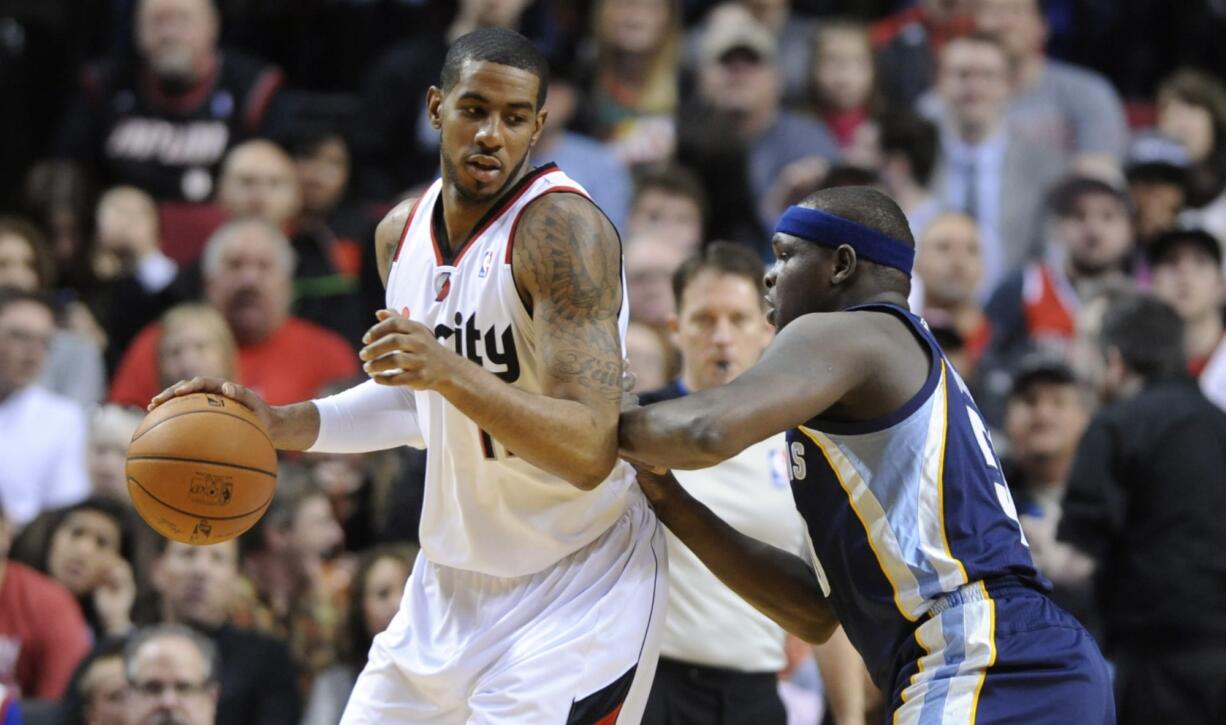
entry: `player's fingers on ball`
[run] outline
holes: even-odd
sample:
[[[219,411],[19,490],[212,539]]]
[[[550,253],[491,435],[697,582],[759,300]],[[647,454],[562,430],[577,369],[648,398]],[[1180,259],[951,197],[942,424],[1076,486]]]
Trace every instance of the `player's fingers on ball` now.
[[[149,411],[174,397],[176,388],[183,384],[184,380],[168,387],[153,397],[147,407]]]

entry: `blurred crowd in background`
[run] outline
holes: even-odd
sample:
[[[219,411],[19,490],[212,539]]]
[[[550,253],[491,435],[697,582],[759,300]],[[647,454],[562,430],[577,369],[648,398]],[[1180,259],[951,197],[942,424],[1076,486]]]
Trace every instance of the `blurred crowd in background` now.
[[[821,187],[870,184],[893,196],[910,219],[918,250],[911,305],[931,326],[982,408],[1037,563],[1056,584],[1056,597],[1095,632],[1109,655],[1193,642],[1226,653],[1226,570],[1195,570],[1226,543],[1221,523],[1200,525],[1226,491],[1226,424],[1201,410],[1199,446],[1181,455],[1181,474],[1122,455],[1130,442],[1109,425],[1078,453],[1083,434],[1110,398],[1174,380],[1218,408],[1226,406],[1226,265],[1226,3],[1056,0],[457,0],[0,0],[0,454],[0,700],[21,701],[26,722],[119,723],[166,698],[194,699],[201,723],[335,723],[373,635],[390,621],[414,558],[425,454],[407,449],[367,455],[300,455],[283,459],[275,501],[259,525],[239,541],[202,549],[161,540],[131,513],[123,470],[126,447],[149,398],[170,382],[200,374],[236,379],[278,405],[348,387],[360,374],[355,350],[384,300],[372,248],[374,225],[394,203],[419,192],[438,175],[438,138],[423,109],[450,42],[474,28],[503,25],[525,33],[551,58],[546,124],[532,163],[556,162],[588,190],[621,232],[630,297],[629,363],[641,392],[669,385],[681,374],[677,268],[717,240],[745,247],[770,264],[770,231],[782,210]],[[1177,365],[1149,364],[1140,324],[1102,344],[1115,307],[1138,302],[1158,300],[1182,335]],[[826,708],[809,649],[789,647],[794,722],[812,725]],[[171,683],[142,679],[142,654],[160,643],[189,651],[197,675]],[[1159,606],[1139,617],[1136,593],[1099,586],[1088,572],[1149,579],[1185,606]],[[1073,464],[1100,480],[1067,544],[1059,522]],[[740,332],[693,335],[685,355],[733,355]],[[1153,425],[1180,406],[1147,408]],[[882,707],[871,690],[863,708]]]

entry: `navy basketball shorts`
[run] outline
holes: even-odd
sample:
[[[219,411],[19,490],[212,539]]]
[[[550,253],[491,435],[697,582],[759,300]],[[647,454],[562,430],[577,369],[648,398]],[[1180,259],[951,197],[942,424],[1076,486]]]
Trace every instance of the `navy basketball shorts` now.
[[[922,725],[1012,725],[1114,725],[1115,714],[1110,672],[1096,642],[1078,621],[1040,593],[1019,584],[987,585],[977,582],[962,588],[956,604],[937,610],[921,623],[901,659],[904,663],[897,674],[891,698],[889,723]]]

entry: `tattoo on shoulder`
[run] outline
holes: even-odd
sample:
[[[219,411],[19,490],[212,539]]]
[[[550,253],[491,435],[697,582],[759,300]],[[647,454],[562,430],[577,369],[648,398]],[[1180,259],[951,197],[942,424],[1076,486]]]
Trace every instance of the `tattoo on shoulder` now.
[[[574,194],[552,194],[533,204],[525,213],[516,236],[514,261],[516,275],[528,292],[549,374],[558,382],[577,384],[606,400],[621,401],[622,358],[618,319],[622,299],[620,246],[611,224],[590,201]]]

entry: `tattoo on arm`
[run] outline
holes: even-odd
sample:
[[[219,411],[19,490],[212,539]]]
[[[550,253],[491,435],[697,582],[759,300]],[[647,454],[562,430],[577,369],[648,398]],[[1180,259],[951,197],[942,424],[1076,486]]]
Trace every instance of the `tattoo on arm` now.
[[[561,193],[544,196],[525,210],[515,241],[514,272],[538,327],[538,353],[550,380],[562,396],[602,401],[615,409],[621,398],[622,357],[618,318],[622,300],[620,243],[610,223],[589,200],[575,194]]]

